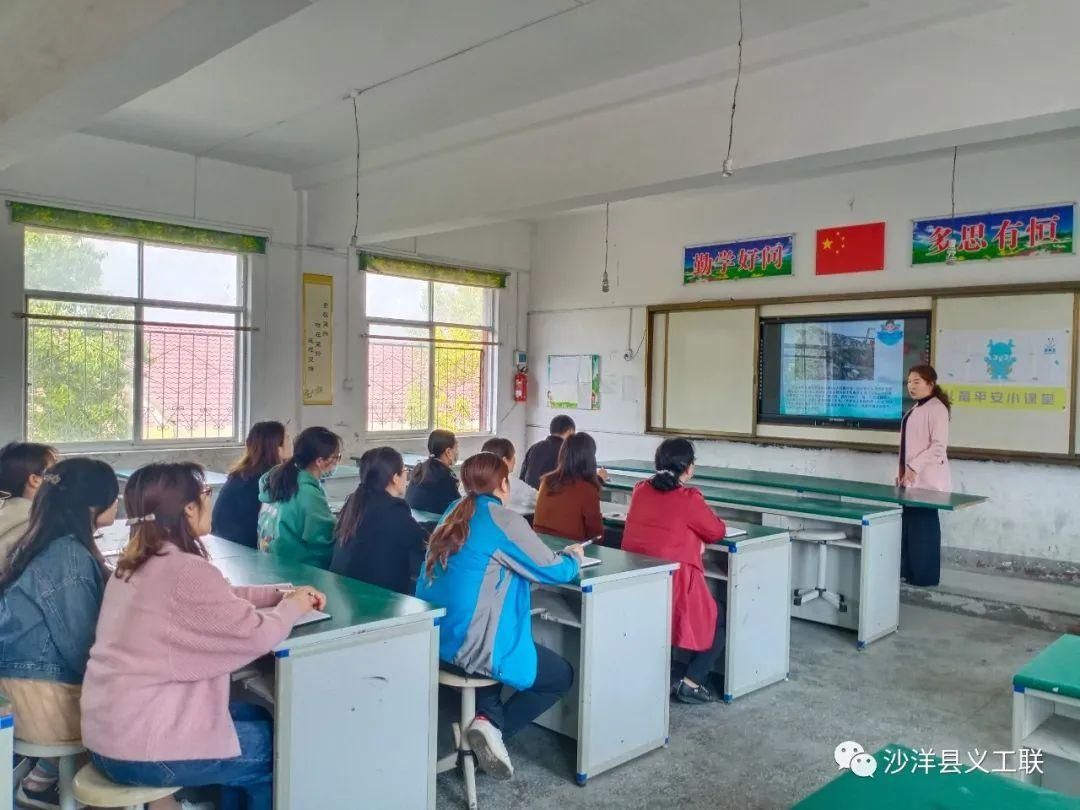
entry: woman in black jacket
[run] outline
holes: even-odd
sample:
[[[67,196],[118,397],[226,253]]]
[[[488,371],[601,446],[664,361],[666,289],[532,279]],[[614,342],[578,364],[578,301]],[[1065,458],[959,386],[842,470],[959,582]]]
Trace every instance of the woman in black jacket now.
[[[330,571],[407,595],[413,595],[416,580],[424,560],[427,534],[413,518],[410,507],[402,497],[405,491],[406,473],[402,456],[391,447],[380,447],[365,452],[360,461],[360,483],[343,508],[335,530],[336,543]]]
[[[257,422],[252,426],[247,437],[244,456],[230,469],[227,481],[217,495],[212,515],[212,534],[252,548],[257,548],[257,526],[260,509],[259,492],[259,481],[263,473],[292,457],[292,441],[284,425],[276,421]]]
[[[458,458],[458,444],[455,434],[446,430],[435,430],[429,436],[427,445],[429,454],[429,458],[417,465],[412,471],[405,497],[410,507],[417,510],[442,515],[453,502],[460,498],[459,483],[452,469]]]

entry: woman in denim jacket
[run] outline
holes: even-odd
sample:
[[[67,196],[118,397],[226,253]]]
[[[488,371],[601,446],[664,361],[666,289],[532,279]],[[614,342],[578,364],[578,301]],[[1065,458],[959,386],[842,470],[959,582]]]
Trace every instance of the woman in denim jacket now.
[[[118,485],[114,470],[105,462],[77,457],[59,462],[43,476],[44,482],[34,499],[27,531],[10,550],[0,582],[0,690],[13,704],[18,737],[36,744],[68,743],[80,740],[80,693],[102,600],[106,576],[104,559],[93,538],[96,528],[111,525],[117,512]],[[17,798],[29,807],[56,804],[55,763],[40,761],[18,789]]]

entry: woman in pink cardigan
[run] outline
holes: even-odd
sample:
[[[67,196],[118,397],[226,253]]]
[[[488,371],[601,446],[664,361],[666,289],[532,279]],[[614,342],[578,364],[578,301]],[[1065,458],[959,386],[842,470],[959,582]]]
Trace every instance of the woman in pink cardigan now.
[[[947,451],[950,415],[950,399],[937,383],[937,373],[931,365],[917,365],[909,371],[907,379],[908,394],[916,403],[904,416],[901,425],[899,460],[896,482],[897,486],[946,491],[951,491],[951,479]],[[938,586],[940,578],[940,558],[941,536],[938,510],[904,506],[902,518],[901,557],[901,577],[913,586]]]
[[[210,532],[210,491],[197,464],[151,464],[136,471],[125,488],[125,508],[135,528],[106,590],[82,692],[82,736],[96,767],[115,783],[148,786],[223,786],[219,808],[242,808],[272,810],[272,720],[261,708],[229,701],[230,674],[273,648],[288,636],[295,622],[309,610],[324,606],[325,596],[310,587],[298,587],[284,598],[277,586],[233,587],[210,561],[199,537]]]

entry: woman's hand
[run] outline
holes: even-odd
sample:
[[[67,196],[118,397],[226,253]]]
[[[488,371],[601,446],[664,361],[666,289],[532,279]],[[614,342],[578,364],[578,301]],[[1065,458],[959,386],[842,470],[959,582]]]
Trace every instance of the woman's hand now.
[[[566,546],[562,551],[563,554],[575,558],[579,564],[584,560],[585,556],[584,547],[578,543],[577,543]]]
[[[312,609],[321,610],[325,607],[326,601],[325,595],[321,592],[309,586],[298,586],[285,598],[294,600],[304,608],[305,612]]]
[[[910,487],[914,485],[916,481],[916,472],[906,467],[904,473],[900,481],[900,486]]]
[[[600,480],[605,483],[609,480],[609,474],[606,469],[601,467],[597,471],[597,475]]]

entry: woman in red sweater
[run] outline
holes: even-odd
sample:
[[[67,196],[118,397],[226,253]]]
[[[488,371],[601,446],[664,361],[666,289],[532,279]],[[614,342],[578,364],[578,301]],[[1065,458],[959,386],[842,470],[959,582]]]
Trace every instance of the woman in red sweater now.
[[[635,485],[625,526],[622,549],[681,563],[674,575],[672,617],[674,646],[693,653],[685,675],[674,687],[674,698],[685,703],[708,703],[717,699],[704,683],[725,650],[725,612],[712,596],[703,572],[702,560],[703,546],[725,538],[725,525],[709,508],[699,490],[685,486],[694,473],[694,447],[686,439],[669,439],[662,442],[655,454],[656,475]]]
[[[124,489],[125,509],[135,527],[106,590],[82,693],[82,734],[95,766],[115,783],[142,786],[223,786],[219,808],[242,807],[245,798],[248,810],[272,810],[273,729],[270,715],[256,706],[229,702],[230,674],[283,642],[300,616],[325,604],[325,596],[310,587],[297,587],[284,597],[279,586],[233,587],[210,561],[199,536],[210,533],[210,493],[198,464],[150,464],[136,471]]]
[[[536,532],[556,535],[576,542],[599,538],[603,533],[603,521],[600,507],[601,473],[597,467],[595,441],[586,433],[577,433],[564,440],[560,449],[556,469],[542,477],[534,513],[533,526]]]

